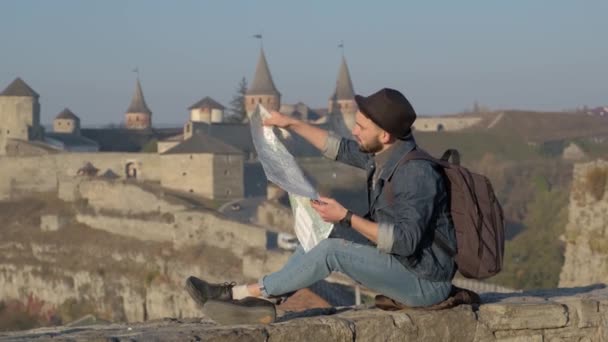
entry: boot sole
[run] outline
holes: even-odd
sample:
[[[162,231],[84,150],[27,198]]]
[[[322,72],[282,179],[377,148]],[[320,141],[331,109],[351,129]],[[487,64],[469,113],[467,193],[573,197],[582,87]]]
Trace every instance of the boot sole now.
[[[185,287],[186,290],[190,296],[196,303],[198,306],[203,307],[207,300],[206,299],[202,297],[199,290],[195,287],[191,279],[189,277],[186,282]]]
[[[203,307],[203,313],[214,321],[220,324],[225,325],[252,324],[268,324],[273,323],[276,319],[276,310],[273,304],[269,302],[269,305],[250,307],[239,305],[226,301],[208,300]]]

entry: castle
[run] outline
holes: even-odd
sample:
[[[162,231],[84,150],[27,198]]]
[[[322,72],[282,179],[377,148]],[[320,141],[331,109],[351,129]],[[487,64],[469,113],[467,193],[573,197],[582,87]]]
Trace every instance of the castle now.
[[[0,94],[0,156],[7,158],[26,158],[36,156],[50,156],[56,160],[57,167],[72,165],[76,156],[82,165],[89,164],[102,172],[105,168],[121,178],[155,181],[168,188],[220,199],[243,198],[245,194],[247,169],[256,169],[256,159],[248,122],[232,123],[225,120],[225,107],[210,97],[205,97],[188,108],[191,114],[183,127],[157,129],[153,127],[152,111],[146,103],[140,80],[136,81],[134,94],[125,114],[123,127],[95,129],[81,127],[81,119],[67,107],[54,118],[52,132],[46,132],[40,123],[40,111],[39,94],[18,77]],[[342,58],[335,89],[329,100],[328,113],[320,113],[301,103],[290,105],[281,103],[281,94],[276,87],[263,49],[261,49],[252,82],[245,95],[245,107],[249,116],[259,103],[271,110],[278,110],[347,136],[354,123],[356,108],[353,85],[345,58]],[[285,143],[296,156],[319,156],[312,146],[297,137],[291,137]],[[71,162],[67,164],[61,159],[68,158],[64,152],[79,152],[69,157]],[[75,176],[76,171],[73,166],[70,172],[56,171],[60,174]],[[109,152],[120,161],[108,162]],[[259,188],[266,184],[255,184]]]

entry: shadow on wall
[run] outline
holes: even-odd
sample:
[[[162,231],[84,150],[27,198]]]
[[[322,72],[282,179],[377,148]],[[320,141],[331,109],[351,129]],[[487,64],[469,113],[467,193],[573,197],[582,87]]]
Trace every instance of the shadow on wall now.
[[[509,298],[524,297],[535,297],[544,299],[548,299],[560,297],[576,296],[589,293],[598,290],[606,289],[606,284],[598,283],[585,286],[568,288],[562,288],[542,290],[533,290],[519,293],[515,292],[511,293],[489,293],[481,294],[481,302],[484,304],[499,302]]]
[[[258,162],[251,163],[244,163],[244,197],[266,197],[266,193],[268,181],[263,170],[262,165]]]

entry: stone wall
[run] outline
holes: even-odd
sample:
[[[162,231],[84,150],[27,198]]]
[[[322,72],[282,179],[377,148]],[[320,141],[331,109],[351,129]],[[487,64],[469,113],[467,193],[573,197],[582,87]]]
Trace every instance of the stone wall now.
[[[5,147],[8,138],[25,140],[38,139],[42,138],[40,123],[40,106],[38,100],[32,97],[18,96],[0,96],[0,155],[5,154]]]
[[[213,154],[163,154],[161,157],[161,184],[165,187],[178,190],[195,193],[209,198],[213,198],[213,175],[210,169],[210,165],[213,165]]]
[[[242,155],[226,155],[202,154],[165,154],[161,155],[161,183],[164,187],[189,192],[213,199],[235,199],[244,197],[244,164]]]
[[[100,170],[100,174],[109,169],[118,175],[124,178],[126,165],[133,162],[138,170],[137,176],[139,180],[160,181],[160,156],[152,153],[59,153],[50,155],[27,157],[0,157],[0,178],[10,185],[8,187],[0,185],[0,198],[8,198],[21,192],[40,192],[57,191],[59,180],[75,178],[78,170],[88,161]]]
[[[245,102],[246,112],[250,115],[255,111],[257,104],[263,105],[267,110],[272,111],[279,111],[281,104],[281,99],[280,95],[268,95],[247,94],[245,97]]]
[[[77,214],[76,220],[93,228],[103,230],[111,233],[130,237],[143,241],[158,241],[171,242],[177,247],[189,246],[212,241],[215,247],[230,249],[233,253],[242,256],[251,249],[266,249],[267,231],[259,226],[244,224],[224,217],[216,211],[199,208],[192,208],[191,204],[166,194],[162,197],[134,183],[115,181],[81,179],[76,181],[61,182],[62,199],[86,203],[86,207]]]
[[[456,131],[464,129],[472,126],[480,122],[483,119],[480,117],[418,117],[413,125],[415,131]]]
[[[153,340],[174,341],[193,340],[216,341],[434,341],[452,341],[551,342],[566,341],[599,342],[608,340],[608,291],[604,288],[588,288],[564,289],[541,293],[529,293],[502,296],[490,295],[482,297],[483,303],[477,307],[466,305],[447,310],[429,311],[412,309],[396,312],[388,312],[363,306],[356,308],[334,308],[295,313],[286,313],[279,316],[278,322],[266,325],[219,326],[209,319],[167,319],[139,324],[127,324],[98,325],[77,328],[64,327],[0,334],[0,338],[11,338],[18,341],[39,338],[58,338],[78,340],[148,341]]]
[[[213,282],[234,281],[256,281],[260,276],[278,270],[287,260],[291,252],[279,250],[267,251],[267,231],[260,227],[232,221],[213,211],[195,207],[190,203],[162,192],[156,193],[138,183],[97,179],[78,178],[58,181],[58,200],[64,208],[56,212],[46,208],[39,218],[27,218],[32,222],[39,222],[38,226],[23,224],[11,219],[2,228],[3,240],[0,244],[0,300],[17,299],[25,302],[30,295],[53,310],[71,301],[93,305],[96,313],[116,321],[139,321],[169,316],[184,317],[196,315],[199,311],[183,289],[183,280],[190,275],[196,275]],[[5,235],[5,228],[7,232],[19,231],[23,233]],[[12,225],[19,225],[19,230],[7,227]]]
[[[598,160],[593,162],[576,164],[573,171],[573,178],[568,211],[568,222],[564,236],[566,244],[564,265],[560,277],[559,286],[575,286],[598,282],[608,283],[608,195],[605,190],[608,185],[608,161]]]
[[[236,199],[244,197],[244,159],[243,155],[219,155],[217,154],[213,156],[212,166],[213,164],[213,181],[212,185],[213,191],[213,198],[222,199]]]

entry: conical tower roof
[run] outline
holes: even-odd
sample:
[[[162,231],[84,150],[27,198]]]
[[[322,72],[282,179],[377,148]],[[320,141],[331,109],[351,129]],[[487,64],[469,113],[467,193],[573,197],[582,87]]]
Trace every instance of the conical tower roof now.
[[[64,119],[79,120],[78,116],[75,115],[72,111],[67,108],[66,108],[56,116],[56,119]]]
[[[337,79],[335,91],[331,98],[333,100],[350,100],[354,99],[355,95],[354,89],[345,57],[342,57],[342,60]]]
[[[135,92],[129,107],[127,110],[127,113],[144,113],[150,115],[152,114],[151,110],[148,107],[145,101],[143,93],[139,79],[137,79]]]
[[[253,81],[245,94],[249,95],[280,95],[274,84],[263,49],[260,49],[260,56],[257,64]]]
[[[39,94],[34,91],[31,87],[24,82],[21,78],[17,77],[11,84],[0,93],[0,96],[17,96],[28,97],[39,98]]]

